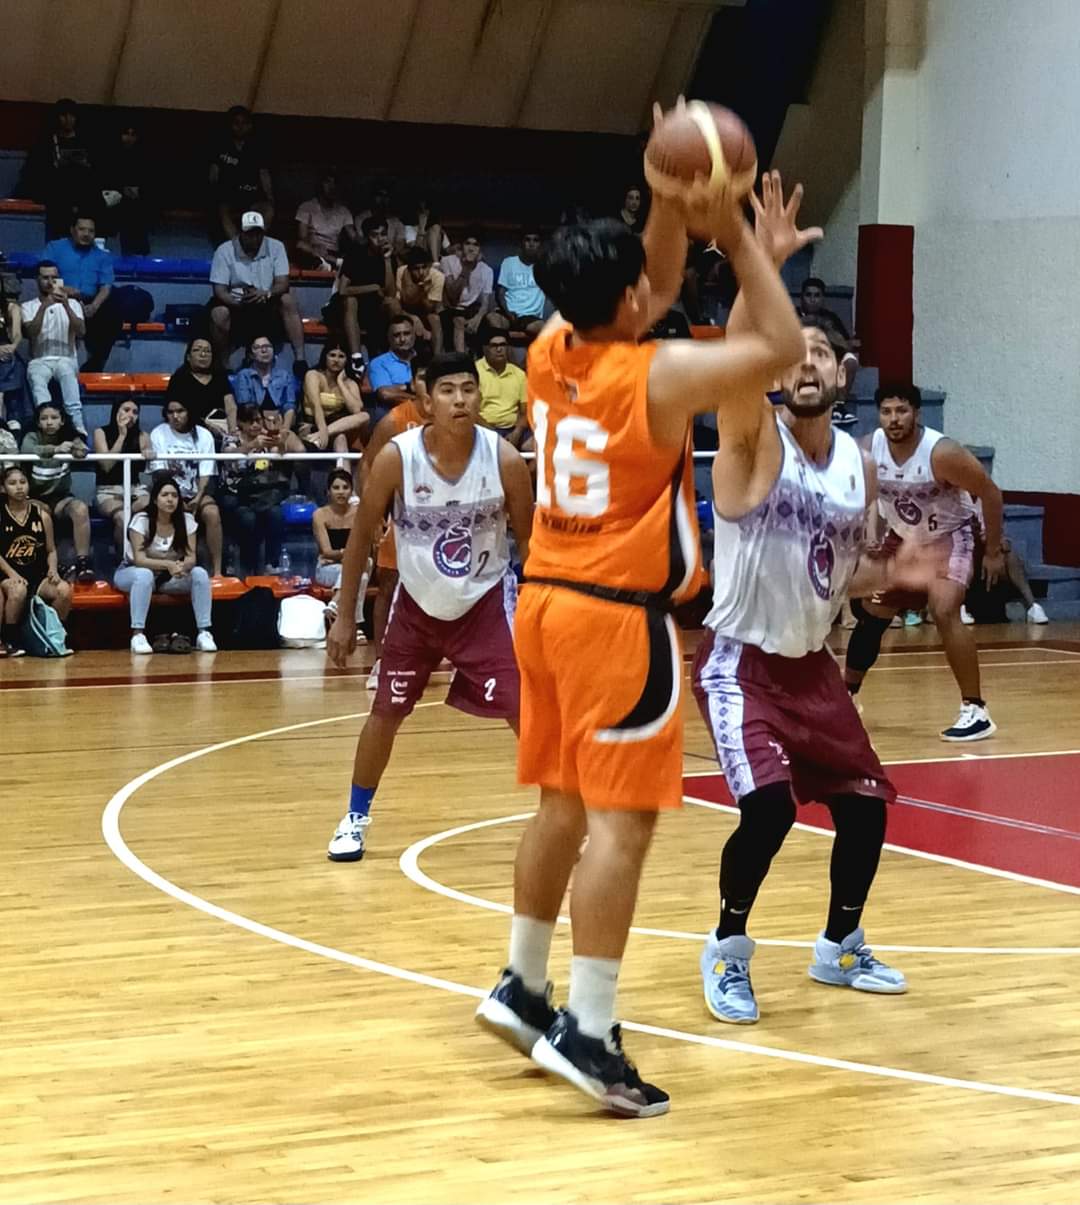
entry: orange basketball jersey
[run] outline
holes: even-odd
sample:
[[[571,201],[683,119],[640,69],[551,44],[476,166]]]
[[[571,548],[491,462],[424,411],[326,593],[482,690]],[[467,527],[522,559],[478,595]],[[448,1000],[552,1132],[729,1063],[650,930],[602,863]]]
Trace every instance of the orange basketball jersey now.
[[[424,425],[425,419],[414,400],[408,399],[400,402],[389,411],[396,429],[396,434],[401,434],[414,427]]]
[[[619,590],[642,591],[679,601],[696,593],[704,582],[695,505],[690,435],[680,450],[659,446],[650,435],[647,410],[647,379],[656,344],[572,343],[572,326],[564,323],[538,337],[530,348],[528,366],[528,411],[537,453],[537,504],[525,577],[569,580]]]

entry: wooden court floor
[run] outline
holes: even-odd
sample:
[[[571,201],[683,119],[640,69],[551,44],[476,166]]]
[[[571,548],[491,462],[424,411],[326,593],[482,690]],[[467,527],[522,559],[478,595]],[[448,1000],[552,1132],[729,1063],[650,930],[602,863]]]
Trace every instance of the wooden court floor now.
[[[377,804],[369,854],[360,865],[329,864],[324,847],[342,809],[359,718],[369,707],[361,670],[327,676],[320,652],[149,659],[90,652],[60,664],[26,660],[0,666],[4,875],[0,883],[0,1202],[897,1202],[1077,1202],[1080,1188],[1080,626],[979,628],[986,695],[1001,732],[975,747],[945,746],[936,735],[955,715],[955,691],[932,628],[894,632],[864,691],[866,723],[902,790],[866,923],[870,940],[910,978],[906,997],[874,997],[822,987],[806,978],[809,948],[824,918],[829,846],[819,809],[806,809],[777,861],[754,914],[754,977],[763,1015],[757,1027],[720,1026],[704,1010],[697,967],[701,936],[715,921],[717,856],[733,821],[697,714],[689,716],[686,808],[662,820],[647,870],[619,1002],[632,1055],[674,1098],[667,1118],[632,1122],[610,1119],[472,1026],[471,1012],[504,960],[513,847],[534,795],[515,786],[512,734],[445,709],[437,687],[403,732]],[[557,931],[553,973],[564,991],[569,948],[565,927]]]

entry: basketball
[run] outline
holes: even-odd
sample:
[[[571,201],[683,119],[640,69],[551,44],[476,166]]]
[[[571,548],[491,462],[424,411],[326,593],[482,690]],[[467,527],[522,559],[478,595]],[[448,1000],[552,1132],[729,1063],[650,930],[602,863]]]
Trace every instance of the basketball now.
[[[756,148],[750,131],[738,115],[725,107],[700,101],[680,101],[677,106],[663,116],[654,129],[646,147],[644,166],[646,179],[653,191],[665,196],[684,196],[700,187],[711,195],[730,190],[735,198],[745,195],[753,186],[757,169]]]

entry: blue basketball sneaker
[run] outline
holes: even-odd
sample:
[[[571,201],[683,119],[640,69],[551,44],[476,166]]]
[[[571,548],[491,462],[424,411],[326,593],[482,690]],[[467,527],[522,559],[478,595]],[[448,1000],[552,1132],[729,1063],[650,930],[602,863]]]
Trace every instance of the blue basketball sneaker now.
[[[815,944],[814,959],[809,968],[809,976],[818,982],[830,985],[849,987],[862,991],[887,994],[901,994],[907,991],[907,982],[902,972],[888,966],[875,957],[864,941],[864,930],[860,927],[843,939],[842,943],[834,943],[821,934]]]
[[[759,1021],[759,1012],[749,974],[749,963],[757,945],[747,936],[737,935],[719,939],[714,931],[709,935],[700,958],[705,1003],[713,1017],[721,1021],[738,1024],[750,1024]]]

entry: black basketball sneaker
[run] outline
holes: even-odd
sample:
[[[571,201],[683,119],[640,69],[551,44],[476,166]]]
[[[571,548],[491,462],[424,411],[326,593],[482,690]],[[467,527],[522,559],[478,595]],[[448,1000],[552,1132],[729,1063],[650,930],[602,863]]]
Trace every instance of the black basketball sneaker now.
[[[475,1016],[478,1024],[528,1056],[536,1042],[544,1036],[556,1019],[556,1013],[551,1003],[553,986],[549,981],[543,994],[528,990],[520,976],[505,968],[496,986],[478,1007]]]

